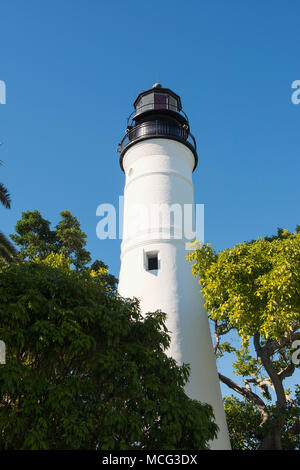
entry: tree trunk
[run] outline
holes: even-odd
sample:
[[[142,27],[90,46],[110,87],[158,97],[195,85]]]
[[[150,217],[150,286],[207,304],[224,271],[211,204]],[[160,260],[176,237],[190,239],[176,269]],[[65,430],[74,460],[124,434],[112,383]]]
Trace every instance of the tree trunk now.
[[[280,429],[274,429],[268,434],[264,437],[260,446],[258,450],[282,450],[281,438],[280,433]]]

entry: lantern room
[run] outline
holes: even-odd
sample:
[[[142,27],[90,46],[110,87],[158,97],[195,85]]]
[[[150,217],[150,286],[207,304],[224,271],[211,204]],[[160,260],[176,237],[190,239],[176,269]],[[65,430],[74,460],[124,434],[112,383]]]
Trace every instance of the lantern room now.
[[[170,111],[172,112],[179,113],[182,109],[180,97],[172,91],[170,89],[164,88],[158,83],[155,83],[152,88],[146,91],[140,93],[134,103],[135,111],[135,115],[133,119],[138,120],[138,115],[154,110]]]
[[[198,160],[196,145],[196,141],[190,132],[190,128],[188,118],[182,109],[181,100],[178,95],[168,88],[163,88],[159,83],[155,83],[150,89],[139,93],[134,103],[134,110],[129,117],[127,121],[126,135],[119,144],[118,152],[120,153],[120,165],[123,171],[123,157],[127,150],[135,143],[150,139],[164,138],[177,141],[185,145],[191,150],[194,155],[195,162],[194,169],[196,168]]]

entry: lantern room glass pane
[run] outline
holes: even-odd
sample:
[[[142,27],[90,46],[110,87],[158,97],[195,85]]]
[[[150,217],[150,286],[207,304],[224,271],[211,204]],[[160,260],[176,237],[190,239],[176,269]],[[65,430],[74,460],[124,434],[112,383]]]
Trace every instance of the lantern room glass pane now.
[[[168,96],[166,95],[160,94],[156,94],[155,92],[154,97],[154,109],[168,109]]]

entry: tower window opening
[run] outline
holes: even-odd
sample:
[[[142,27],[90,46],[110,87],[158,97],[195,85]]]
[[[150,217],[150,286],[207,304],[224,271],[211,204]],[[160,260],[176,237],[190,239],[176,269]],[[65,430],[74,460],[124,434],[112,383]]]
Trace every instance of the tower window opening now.
[[[149,271],[153,270],[157,270],[158,268],[158,254],[156,253],[154,254],[148,254],[147,257],[147,270]]]

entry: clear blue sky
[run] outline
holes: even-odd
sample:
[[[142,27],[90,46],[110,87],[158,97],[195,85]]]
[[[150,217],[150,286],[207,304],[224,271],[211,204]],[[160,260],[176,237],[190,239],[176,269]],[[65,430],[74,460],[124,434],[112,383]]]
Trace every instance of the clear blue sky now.
[[[118,163],[117,145],[124,133],[127,117],[132,110],[132,104],[138,93],[158,81],[180,95],[199,149],[199,164],[194,176],[196,203],[205,203],[205,238],[219,250],[239,242],[274,233],[279,225],[292,231],[299,223],[299,151],[300,107],[291,103],[291,83],[300,78],[299,55],[300,33],[300,1],[256,0],[127,1],[73,0],[2,0],[0,36],[1,52],[0,80],[5,80],[7,88],[7,105],[0,105],[0,141],[4,142],[0,155],[6,166],[0,168],[0,181],[6,184],[12,196],[12,207],[10,211],[0,208],[0,227],[7,234],[12,233],[22,211],[38,209],[47,220],[57,223],[61,211],[67,209],[77,216],[88,236],[88,248],[94,258],[102,259],[110,267],[113,274],[118,275],[120,241],[101,241],[96,238],[96,207],[102,203],[116,204],[123,189],[124,178]]]

